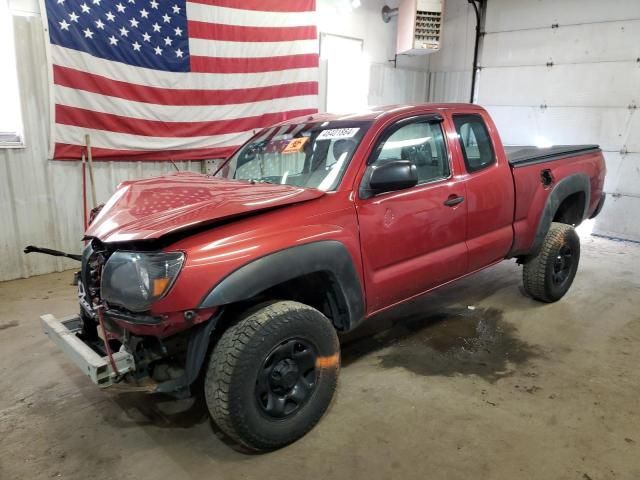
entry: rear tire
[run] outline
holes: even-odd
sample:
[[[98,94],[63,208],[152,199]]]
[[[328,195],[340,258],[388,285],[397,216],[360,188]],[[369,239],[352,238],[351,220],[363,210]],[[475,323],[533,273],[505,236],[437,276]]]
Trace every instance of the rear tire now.
[[[312,307],[294,301],[279,301],[249,312],[222,335],[211,356],[205,380],[205,397],[211,417],[221,430],[238,443],[252,450],[261,451],[277,449],[293,442],[311,430],[324,414],[334,396],[339,370],[339,345],[336,332],[329,319]]]
[[[524,265],[523,275],[524,289],[533,298],[546,303],[555,302],[564,296],[569,289],[577,271],[580,255],[580,240],[574,228],[570,225],[553,222],[544,240],[540,251],[536,256],[530,257]]]

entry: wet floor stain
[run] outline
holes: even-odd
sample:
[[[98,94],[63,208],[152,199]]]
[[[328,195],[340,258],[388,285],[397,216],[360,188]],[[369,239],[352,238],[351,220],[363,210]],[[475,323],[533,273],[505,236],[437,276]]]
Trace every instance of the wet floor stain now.
[[[503,320],[501,311],[494,308],[450,308],[440,313],[426,315],[415,314],[395,322],[391,328],[345,346],[343,356],[343,363],[347,363],[369,353],[378,353],[377,358],[382,368],[403,368],[421,376],[438,376],[477,375],[492,383],[501,378],[511,375],[517,366],[525,364],[531,359],[541,355],[540,348],[528,344],[519,338],[515,327]]]
[[[18,326],[20,322],[16,321],[9,321],[11,322],[1,323],[0,324],[0,330],[3,330]]]

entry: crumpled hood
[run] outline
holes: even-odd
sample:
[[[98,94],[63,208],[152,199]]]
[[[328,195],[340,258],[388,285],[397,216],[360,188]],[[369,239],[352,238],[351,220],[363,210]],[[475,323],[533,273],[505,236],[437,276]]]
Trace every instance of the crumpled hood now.
[[[156,239],[173,232],[253,212],[310,200],[324,196],[323,191],[284,185],[242,182],[222,179],[194,173],[179,173],[150,179],[122,182],[84,234],[88,237],[94,237],[106,242],[115,242],[152,239]]]

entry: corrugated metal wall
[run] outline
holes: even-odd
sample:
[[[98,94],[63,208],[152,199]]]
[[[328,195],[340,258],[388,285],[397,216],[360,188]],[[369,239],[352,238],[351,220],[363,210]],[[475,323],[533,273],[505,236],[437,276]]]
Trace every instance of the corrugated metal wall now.
[[[24,255],[20,253],[24,246],[32,244],[73,252],[81,252],[82,220],[81,167],[79,162],[52,162],[46,160],[48,131],[48,91],[44,36],[40,17],[15,17],[14,23],[26,147],[22,149],[0,149],[0,261],[0,281],[58,271],[76,266],[77,262],[36,254]],[[98,202],[105,201],[118,183],[126,179],[153,176],[172,171],[173,167],[170,163],[150,162],[103,162],[94,164]],[[201,170],[200,162],[182,162],[177,165],[182,170]]]

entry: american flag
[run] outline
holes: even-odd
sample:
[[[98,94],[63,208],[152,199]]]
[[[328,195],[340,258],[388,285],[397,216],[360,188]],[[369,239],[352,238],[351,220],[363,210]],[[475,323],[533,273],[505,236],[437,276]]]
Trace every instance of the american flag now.
[[[85,143],[85,133],[90,135],[93,158],[121,160],[192,160],[224,157],[228,155],[257,129],[294,117],[317,112],[318,76],[318,46],[314,0],[45,0],[53,78],[52,159],[79,159]]]

